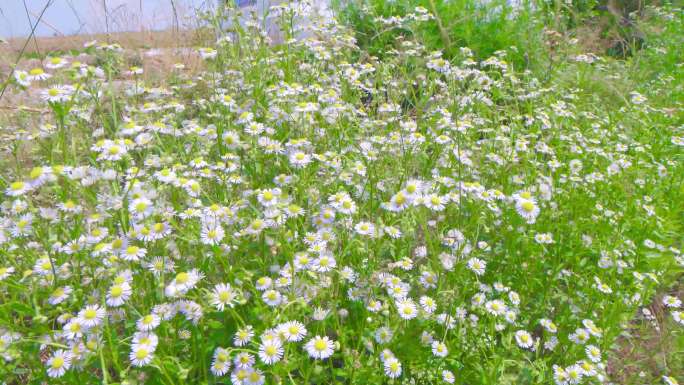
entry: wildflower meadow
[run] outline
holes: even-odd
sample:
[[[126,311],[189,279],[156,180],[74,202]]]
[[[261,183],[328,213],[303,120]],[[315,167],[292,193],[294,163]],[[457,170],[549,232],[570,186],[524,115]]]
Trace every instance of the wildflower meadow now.
[[[225,28],[230,9],[204,16],[216,39],[190,51],[200,64],[193,70],[181,61],[159,78],[148,77],[147,68],[127,62],[126,48],[112,41],[89,42],[77,53],[47,52],[35,68],[16,64],[2,93],[27,96],[26,105],[0,111],[0,384],[444,384],[479,385],[512,384],[676,384],[684,380],[684,255],[681,250],[684,213],[684,16],[675,6],[648,7],[643,27],[649,40],[632,58],[620,59],[584,52],[574,39],[547,28],[539,38],[547,60],[533,70],[510,62],[508,56],[523,57],[514,47],[483,58],[465,45],[448,55],[427,48],[415,34],[400,35],[377,56],[359,48],[354,30],[335,16],[298,25],[308,9],[306,2],[287,2],[270,8],[268,19],[282,30],[282,42],[273,42],[262,22],[236,22]],[[675,345],[652,370],[616,379],[635,356],[624,355],[624,343],[636,319],[645,322],[642,333],[664,333]],[[373,18],[376,30],[413,30],[437,18],[429,9],[418,6],[403,15]]]

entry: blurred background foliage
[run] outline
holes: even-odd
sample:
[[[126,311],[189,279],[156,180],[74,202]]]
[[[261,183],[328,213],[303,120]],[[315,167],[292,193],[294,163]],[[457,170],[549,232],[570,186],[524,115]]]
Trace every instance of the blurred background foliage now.
[[[459,55],[459,47],[468,47],[474,52],[476,59],[486,59],[500,50],[508,50],[506,59],[518,69],[533,69],[547,62],[549,51],[545,44],[545,37],[550,30],[569,38],[578,38],[578,44],[584,45],[587,51],[624,58],[643,45],[644,37],[638,26],[638,21],[647,5],[660,5],[659,0],[518,0],[514,1],[500,0],[333,0],[333,7],[341,20],[353,28],[360,47],[372,55],[382,56],[388,46],[394,46],[405,37],[412,36],[419,39],[430,50],[443,52],[445,59]],[[435,16],[434,20],[416,25],[415,29],[385,27],[372,21],[378,17],[402,16],[414,11],[416,7],[422,7]]]

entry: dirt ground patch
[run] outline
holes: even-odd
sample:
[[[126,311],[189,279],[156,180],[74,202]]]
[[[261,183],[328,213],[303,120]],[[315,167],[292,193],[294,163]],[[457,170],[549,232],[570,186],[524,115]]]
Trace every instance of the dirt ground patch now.
[[[674,330],[682,327],[674,322],[668,310],[663,304],[663,298],[666,294],[681,298],[684,294],[684,285],[679,285],[677,288],[657,295],[649,306],[643,308],[641,312],[631,321],[623,333],[618,339],[611,353],[608,363],[607,371],[611,380],[618,384],[649,384],[662,383],[662,376],[674,373],[684,373],[684,351],[678,351],[679,347],[684,346],[684,336],[675,337]]]

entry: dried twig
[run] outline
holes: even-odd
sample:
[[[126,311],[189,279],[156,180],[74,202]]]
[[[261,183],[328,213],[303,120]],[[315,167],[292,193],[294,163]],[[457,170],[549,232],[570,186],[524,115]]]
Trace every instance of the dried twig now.
[[[33,26],[30,13],[29,12],[28,7],[26,3],[26,0],[22,0],[27,19],[28,22],[30,27],[32,28]],[[35,38],[35,34],[32,39],[37,53],[40,54],[40,52],[36,37]],[[38,22],[35,23],[38,24]]]
[[[16,67],[23,56],[24,53],[29,42],[35,34],[35,30],[38,24],[46,11],[51,4],[53,0],[47,0],[46,4],[43,8],[41,12],[35,25],[32,26],[31,32],[29,36],[26,40],[21,50],[17,59],[12,67],[8,76],[4,83],[1,91],[0,92],[0,101],[4,94],[10,83],[11,78],[14,74]]]
[[[0,109],[6,110],[19,111],[23,111],[37,113],[41,113],[41,114],[50,112],[46,109],[41,109],[24,106],[0,106]]]

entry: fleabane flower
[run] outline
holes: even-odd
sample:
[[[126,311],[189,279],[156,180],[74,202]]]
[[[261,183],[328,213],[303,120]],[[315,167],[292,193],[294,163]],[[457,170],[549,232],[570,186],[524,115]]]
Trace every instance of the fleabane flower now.
[[[520,216],[524,218],[528,224],[534,224],[540,212],[538,205],[533,200],[529,199],[519,199],[516,203],[516,210]]]
[[[219,245],[225,236],[225,232],[220,224],[210,224],[202,226],[200,238],[203,244],[212,246]]]
[[[281,342],[277,339],[273,339],[265,341],[260,345],[258,354],[261,361],[268,365],[271,365],[281,360],[284,354],[284,350]]]
[[[106,314],[106,310],[98,305],[88,305],[82,310],[78,314],[78,316],[85,326],[89,328],[97,326],[101,323],[104,318]]]
[[[296,168],[303,168],[307,166],[311,161],[311,155],[299,150],[297,151],[293,151],[289,156],[289,160],[291,165]]]
[[[254,336],[254,332],[252,326],[249,325],[239,329],[235,334],[233,340],[234,345],[239,347],[247,345],[251,341]]]
[[[41,93],[43,100],[53,103],[61,103],[66,102],[70,100],[74,91],[73,87],[66,85],[56,85],[42,91]]]
[[[46,363],[47,369],[47,373],[49,377],[56,378],[62,377],[71,366],[72,360],[71,354],[65,350],[57,350],[48,360]]]
[[[396,306],[398,311],[399,316],[403,319],[408,320],[415,318],[418,314],[417,307],[414,302],[410,299],[406,298],[407,299],[402,299],[396,302]]]
[[[402,373],[402,366],[400,361],[395,357],[390,357],[384,361],[384,371],[387,376],[394,379],[400,377]]]
[[[333,355],[334,349],[334,341],[325,336],[322,337],[317,335],[308,341],[305,345],[305,349],[311,358],[318,359],[325,359]]]
[[[177,274],[170,284],[166,286],[165,290],[165,294],[170,297],[175,297],[183,295],[193,288],[203,278],[203,274],[196,269],[192,269],[191,271],[187,272],[181,272]]]
[[[522,348],[528,349],[532,347],[534,344],[534,339],[530,334],[530,333],[524,330],[520,330],[515,333],[515,335],[516,343]]]
[[[132,294],[132,290],[130,286],[126,281],[121,283],[117,283],[111,286],[107,294],[106,299],[106,305],[113,307],[118,307],[123,305],[128,299]]]
[[[130,360],[132,365],[137,367],[141,367],[149,364],[152,360],[154,356],[154,349],[147,345],[139,345],[133,347],[129,355]]]
[[[230,369],[231,364],[230,359],[229,351],[224,348],[219,347],[215,349],[213,357],[212,364],[210,369],[213,375],[218,376],[222,376],[226,374]]]
[[[445,357],[448,355],[448,351],[447,347],[443,342],[439,341],[433,341],[431,346],[433,354],[438,357]]]
[[[122,159],[128,152],[128,147],[123,140],[115,140],[117,141],[106,140],[102,146],[102,148],[98,157],[98,160],[117,161]]]
[[[480,276],[484,274],[485,272],[486,266],[486,262],[478,258],[471,258],[467,263],[468,268],[473,271],[476,275]]]
[[[138,330],[143,331],[151,331],[158,327],[161,321],[160,317],[155,314],[149,314],[137,319],[136,326]]]
[[[12,183],[11,183],[7,189],[5,190],[5,194],[12,197],[20,196],[24,194],[30,190],[30,184],[23,181],[16,181]]]
[[[304,339],[307,334],[306,327],[301,322],[295,321],[290,321],[283,324],[278,327],[278,332],[283,335],[288,342],[298,342]]]
[[[223,311],[226,306],[233,307],[236,300],[238,294],[235,289],[234,290],[230,284],[217,284],[214,288],[210,295],[210,303],[214,306],[220,311]]]

